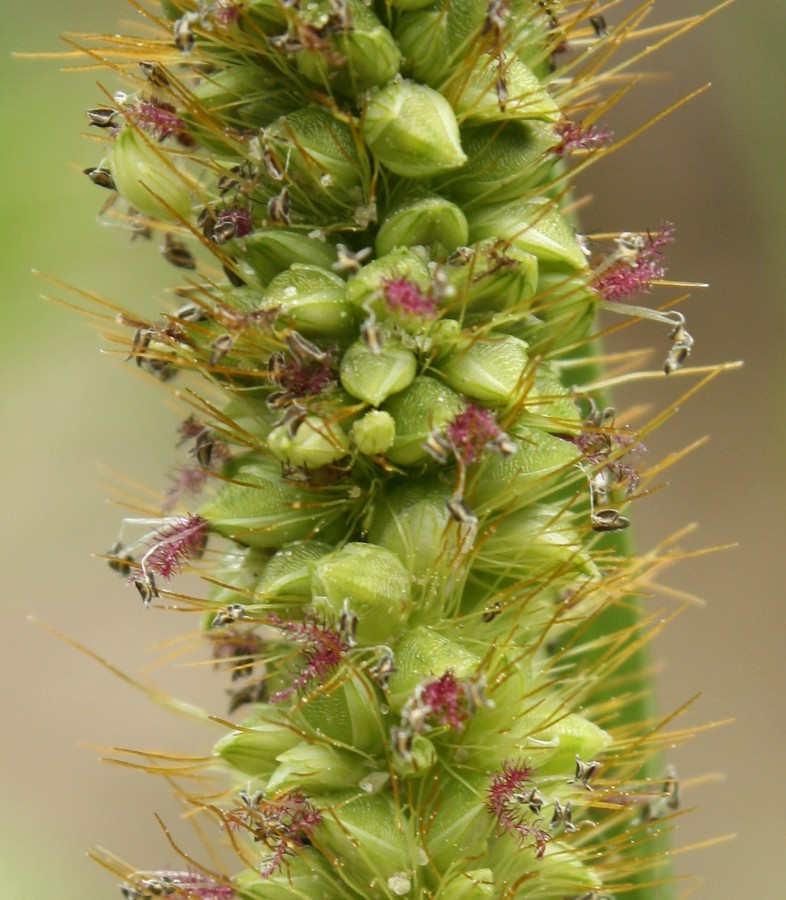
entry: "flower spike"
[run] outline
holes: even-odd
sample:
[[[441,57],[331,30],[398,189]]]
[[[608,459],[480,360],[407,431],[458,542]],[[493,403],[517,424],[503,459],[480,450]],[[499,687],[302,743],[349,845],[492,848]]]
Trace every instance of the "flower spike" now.
[[[646,643],[660,626],[643,611],[656,569],[673,559],[668,548],[637,558],[625,536],[640,483],[637,434],[614,426],[614,412],[599,390],[608,360],[598,342],[598,310],[657,320],[670,328],[666,374],[682,366],[694,343],[672,298],[656,310],[637,305],[639,295],[662,289],[673,227],[584,238],[576,230],[575,182],[588,163],[610,153],[611,132],[597,124],[637,78],[631,67],[651,50],[627,50],[655,0],[586,0],[150,0],[142,36],[72,36],[69,43],[93,65],[104,60],[119,88],[92,100],[86,126],[101,149],[85,172],[108,200],[104,218],[123,225],[142,253],[162,254],[177,279],[172,305],[154,321],[96,299],[114,349],[186,407],[177,435],[186,455],[162,500],[127,498],[149,533],[130,547],[118,542],[105,557],[148,605],[165,593],[167,608],[198,615],[210,665],[227,681],[229,713],[208,710],[197,717],[225,729],[213,747],[193,755],[140,752],[146,769],[174,784],[207,851],[205,864],[172,846],[186,864],[171,870],[136,869],[104,854],[127,900],[251,900],[521,897],[649,900],[670,856],[660,820],[676,812],[679,788],[658,749],[673,741],[656,728]],[[197,558],[193,596],[172,582]],[[599,240],[614,241],[606,258],[592,258]],[[591,394],[598,399],[585,417],[576,400]]]

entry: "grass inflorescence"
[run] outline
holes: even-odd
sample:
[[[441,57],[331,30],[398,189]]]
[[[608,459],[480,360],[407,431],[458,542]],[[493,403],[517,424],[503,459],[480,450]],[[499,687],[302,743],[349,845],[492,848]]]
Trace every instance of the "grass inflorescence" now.
[[[699,386],[724,367],[684,368],[694,343],[676,297],[663,299],[672,223],[632,224],[615,235],[578,232],[575,176],[625,144],[602,120],[639,79],[638,63],[707,16],[648,27],[654,2],[493,0],[164,1],[133,4],[143,23],[137,36],[70,34],[73,65],[105,73],[87,123],[102,145],[86,176],[107,195],[102,216],[156,247],[183,276],[157,319],[145,319],[87,291],[76,291],[116,354],[174,394],[183,416],[172,436],[182,458],[159,496],[129,499],[133,513],[105,558],[143,602],[195,613],[214,662],[231,680],[230,711],[187,711],[227,729],[210,756],[126,751],[117,761],[163,776],[176,790],[205,844],[205,860],[194,859],[161,823],[183,869],[138,869],[103,850],[94,855],[121,879],[126,900],[149,898],[548,898],[564,900],[668,896],[668,833],[679,808],[679,785],[662,752],[690,736],[656,714],[647,645],[664,623],[664,611],[641,609],[659,571],[678,558],[677,541],[637,557],[625,537],[634,500],[650,491],[665,464],[647,459],[645,436],[670,415],[672,407],[637,425],[607,406],[606,388],[615,381],[695,375]],[[602,309],[664,325],[660,368],[641,371],[638,357],[603,355],[598,341]],[[194,595],[175,592],[183,569],[201,574],[204,590]]]

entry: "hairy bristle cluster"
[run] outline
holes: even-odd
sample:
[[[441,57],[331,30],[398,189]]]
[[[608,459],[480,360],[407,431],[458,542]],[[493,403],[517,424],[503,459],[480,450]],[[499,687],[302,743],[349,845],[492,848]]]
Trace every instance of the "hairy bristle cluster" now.
[[[170,520],[153,536],[150,547],[142,559],[146,571],[155,573],[167,580],[180,571],[184,562],[200,556],[205,549],[210,524],[198,515],[188,515]]]
[[[525,764],[515,763],[511,760],[504,760],[500,772],[494,775],[489,786],[487,802],[491,812],[498,822],[501,830],[513,834],[522,842],[530,842],[534,845],[536,858],[541,861],[546,851],[546,846],[550,836],[548,832],[534,823],[539,820],[539,815],[544,802],[538,791],[534,778],[535,772]]]
[[[383,289],[385,301],[392,310],[398,310],[406,314],[428,318],[434,317],[437,312],[435,300],[430,296],[426,296],[418,284],[403,277],[386,279],[383,283]]]
[[[599,275],[594,286],[604,300],[615,302],[630,299],[639,293],[649,291],[653,283],[665,275],[662,247],[673,241],[673,227],[670,223],[665,225],[654,235],[649,233],[644,236],[623,234],[617,240],[617,251],[612,255],[608,267]]]
[[[332,673],[341,663],[343,654],[350,648],[341,638],[339,633],[323,625],[318,625],[312,622],[296,623],[279,623],[278,617],[272,617],[272,624],[277,624],[286,638],[301,646],[300,654],[305,662],[286,687],[271,696],[270,701],[274,703],[282,702],[291,697],[293,693],[304,690],[310,685],[324,685]]]
[[[655,723],[645,642],[656,628],[634,602],[660,563],[656,552],[639,561],[620,534],[630,522],[620,510],[642,483],[640,432],[616,427],[602,390],[604,359],[596,343],[596,314],[601,308],[670,325],[666,374],[682,366],[694,344],[680,312],[626,302],[661,285],[672,228],[579,235],[569,203],[575,174],[616,149],[603,117],[637,75],[633,65],[695,21],[649,29],[644,23],[654,2],[538,2],[534,0],[150,0],[142,37],[71,35],[66,40],[122,84],[86,113],[103,149],[86,174],[108,200],[103,214],[152,242],[184,279],[159,319],[150,322],[102,300],[110,342],[148,378],[178,386],[180,461],[158,506],[123,526],[145,530],[131,545],[118,540],[107,557],[145,602],[198,612],[216,669],[230,671],[230,724],[219,709],[208,716],[227,728],[210,757],[152,755],[140,766],[174,783],[210,852],[197,864],[163,828],[188,870],[137,869],[102,851],[96,857],[120,878],[126,900],[163,896],[207,900],[529,897],[550,900],[651,897],[666,876],[664,834],[677,805],[676,781],[658,751],[676,740]],[[168,583],[184,568],[202,574],[205,588],[195,596],[176,594]]]

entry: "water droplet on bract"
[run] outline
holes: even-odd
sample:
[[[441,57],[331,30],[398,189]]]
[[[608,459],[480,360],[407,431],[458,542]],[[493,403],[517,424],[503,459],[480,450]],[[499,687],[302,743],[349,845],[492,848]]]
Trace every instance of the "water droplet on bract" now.
[[[395,894],[402,896],[410,892],[412,885],[411,879],[404,873],[396,873],[388,879],[387,883],[390,890]]]
[[[379,771],[367,774],[359,783],[360,788],[367,793],[376,793],[389,781],[389,772]]]

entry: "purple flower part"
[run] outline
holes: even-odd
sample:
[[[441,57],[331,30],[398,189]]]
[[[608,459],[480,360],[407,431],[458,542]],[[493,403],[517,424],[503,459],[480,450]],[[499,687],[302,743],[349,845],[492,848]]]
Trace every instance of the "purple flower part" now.
[[[431,717],[436,720],[438,725],[444,726],[456,731],[460,730],[469,717],[469,705],[467,695],[462,684],[455,677],[449,669],[443,676],[426,684],[422,688],[418,698],[420,704],[429,709]]]
[[[202,491],[212,472],[226,462],[230,456],[230,450],[226,443],[216,437],[209,427],[205,425],[192,415],[179,424],[177,431],[180,437],[177,443],[178,448],[189,440],[195,440],[195,446],[190,452],[197,457],[198,463],[178,466],[169,474],[170,486],[166,492],[162,509],[163,514],[168,514],[184,496],[196,496]]]
[[[517,835],[522,843],[532,839],[538,861],[543,858],[550,835],[543,829],[527,821],[525,813],[527,793],[533,790],[533,781],[534,769],[526,764],[507,759],[502,762],[502,771],[494,774],[488,790],[487,805],[497,821],[501,830]]]
[[[466,466],[475,461],[487,447],[491,443],[501,438],[503,434],[491,412],[474,404],[469,404],[464,411],[455,416],[445,428],[445,434],[458,460]]]
[[[618,484],[627,483],[626,492],[629,495],[635,491],[640,482],[640,477],[638,473],[631,465],[622,463],[616,460],[609,463],[606,468]]]
[[[168,579],[181,570],[183,562],[200,556],[205,548],[209,526],[207,521],[199,516],[190,514],[171,520],[155,534],[149,550],[142,559],[144,569]]]
[[[383,282],[384,298],[389,308],[394,311],[423,318],[434,318],[437,313],[436,303],[432,296],[424,294],[418,284],[405,277],[386,279]]]
[[[649,291],[653,282],[663,277],[666,269],[656,261],[647,261],[633,267],[624,262],[619,262],[603,273],[595,283],[594,287],[606,301],[615,302],[625,301],[640,293],[644,293]]]
[[[520,823],[516,830],[523,840],[529,838],[533,838],[536,853],[535,854],[537,860],[541,861],[545,853],[547,844],[550,839],[550,834],[540,827],[534,825],[528,826]]]
[[[639,293],[649,291],[653,282],[663,277],[667,269],[663,266],[661,248],[674,240],[672,223],[667,223],[654,235],[648,232],[647,236],[641,247],[635,251],[633,258],[618,259],[600,274],[594,283],[594,287],[605,301],[618,302],[627,300]]]
[[[492,812],[499,818],[510,803],[514,801],[514,796],[533,783],[534,768],[522,762],[515,762],[510,759],[505,759],[502,764],[502,771],[493,775],[488,791],[488,804]]]
[[[241,7],[240,3],[228,2],[225,0],[219,0],[214,5],[212,12],[212,17],[216,23],[223,26],[227,26],[237,21],[240,17]]]
[[[253,662],[261,657],[264,645],[263,641],[253,630],[243,629],[228,630],[221,629],[210,633],[210,638],[213,643],[213,657],[218,665],[225,662],[233,664],[236,671],[242,670],[250,675]]]
[[[561,143],[553,149],[557,155],[562,156],[568,155],[576,150],[583,150],[587,151],[595,149],[600,146],[610,143],[614,135],[610,129],[604,127],[598,128],[591,126],[585,128],[580,124],[576,124],[566,119],[554,126],[556,133],[561,139]]]
[[[272,853],[265,863],[260,866],[258,872],[263,879],[267,879],[271,877],[279,871],[283,869],[286,857],[295,854],[285,840],[280,840],[272,849]]]
[[[313,393],[323,393],[336,378],[332,367],[335,355],[335,347],[323,349],[309,341],[297,332],[290,332],[285,338],[286,349],[274,352],[268,359],[268,370],[274,383],[281,387],[289,396],[308,396]]]
[[[142,101],[135,105],[129,106],[126,110],[126,114],[138,127],[154,136],[159,142],[173,135],[178,135],[185,132],[185,121],[176,114],[175,107],[171,104],[156,100]]]
[[[304,645],[301,651],[305,664],[294,678],[290,686],[271,696],[270,703],[282,702],[316,681],[323,683],[338,666],[350,646],[340,639],[339,633],[326,626],[311,622],[298,623],[284,622],[276,616],[272,616],[269,623],[280,628],[287,639]]]
[[[269,803],[275,811],[275,820],[286,834],[287,837],[299,846],[303,846],[314,830],[322,821],[322,815],[309,799],[299,792],[293,791]]]
[[[209,470],[197,465],[183,465],[176,468],[169,476],[171,484],[166,493],[162,510],[164,514],[169,513],[177,504],[183,496],[195,496],[202,491],[210,474]]]
[[[281,389],[281,398],[290,402],[301,398],[318,396],[323,394],[336,382],[336,376],[332,366],[332,359],[330,354],[326,353],[323,359],[298,360],[293,357],[283,357],[276,365],[272,372],[272,379]]]
[[[313,831],[322,822],[322,814],[301,792],[293,791],[272,799],[266,799],[261,792],[250,802],[229,812],[226,818],[228,826],[241,826],[249,831],[257,841],[263,842],[271,853],[260,866],[259,871],[263,878],[268,878],[284,867],[287,858],[309,844]]]
[[[658,252],[662,247],[670,243],[673,243],[675,239],[674,235],[675,227],[673,223],[667,221],[654,236],[649,231],[647,235],[648,245],[649,245],[645,252],[646,254],[650,254],[654,252]]]
[[[179,424],[177,431],[180,436],[176,446],[180,447],[189,440],[195,440],[195,446],[191,452],[198,459],[200,466],[204,469],[213,469],[227,461],[230,456],[229,447],[206,425],[200,422],[193,415]]]
[[[194,416],[190,415],[177,426],[177,432],[180,436],[177,446],[181,445],[190,439],[195,439],[207,431],[207,427]]]
[[[162,871],[153,873],[156,878],[173,885],[178,889],[175,896],[183,892],[183,896],[200,900],[232,900],[236,895],[234,888],[230,885],[221,883],[210,876],[197,872]]]
[[[231,232],[234,238],[238,238],[243,237],[251,233],[253,229],[253,222],[249,208],[237,206],[239,207],[229,207],[218,214],[214,227],[215,232],[219,232],[222,228]]]

